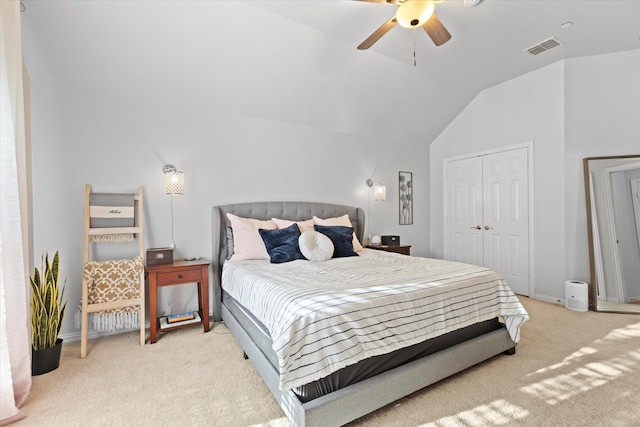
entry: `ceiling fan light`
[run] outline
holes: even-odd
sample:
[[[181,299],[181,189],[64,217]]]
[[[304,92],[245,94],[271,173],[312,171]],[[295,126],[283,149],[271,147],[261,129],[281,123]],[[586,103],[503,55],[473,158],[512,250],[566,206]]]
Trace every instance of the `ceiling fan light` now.
[[[463,4],[464,4],[465,7],[474,7],[481,3],[483,1],[481,0],[464,0]]]
[[[416,28],[425,24],[433,14],[435,7],[434,0],[407,0],[399,6],[395,16],[397,21],[402,27],[409,28]]]

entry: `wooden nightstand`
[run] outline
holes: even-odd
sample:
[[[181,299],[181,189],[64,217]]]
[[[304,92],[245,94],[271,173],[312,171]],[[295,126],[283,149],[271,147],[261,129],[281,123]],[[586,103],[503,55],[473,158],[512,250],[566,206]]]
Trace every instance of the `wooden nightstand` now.
[[[201,259],[192,261],[176,260],[172,264],[148,266],[147,269],[149,280],[149,296],[150,344],[156,343],[159,326],[159,320],[157,316],[157,287],[177,285],[196,282],[198,293],[198,305],[200,318],[205,332],[209,332],[209,303],[208,290],[209,284],[208,277],[209,261]],[[162,332],[193,325],[198,323],[191,323],[187,324],[180,324],[162,329]]]
[[[367,248],[386,251],[389,252],[393,252],[405,255],[410,255],[410,251],[411,245],[366,245],[365,247]]]

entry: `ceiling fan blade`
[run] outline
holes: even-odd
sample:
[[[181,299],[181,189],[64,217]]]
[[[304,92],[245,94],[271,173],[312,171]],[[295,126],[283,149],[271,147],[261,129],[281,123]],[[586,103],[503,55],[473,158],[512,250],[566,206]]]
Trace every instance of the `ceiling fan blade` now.
[[[362,50],[368,49],[370,47],[396,25],[397,21],[394,16],[383,24],[358,46],[357,49]]]
[[[434,43],[436,46],[440,46],[450,40],[452,36],[434,13],[429,20],[423,25],[424,30]]]

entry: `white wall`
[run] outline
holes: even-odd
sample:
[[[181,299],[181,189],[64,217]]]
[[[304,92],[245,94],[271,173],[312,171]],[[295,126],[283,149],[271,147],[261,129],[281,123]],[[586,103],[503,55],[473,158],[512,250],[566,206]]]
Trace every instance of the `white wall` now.
[[[614,54],[566,60],[525,75],[484,91],[469,104],[431,146],[431,251],[436,256],[442,256],[443,241],[442,230],[442,161],[447,158],[528,141],[533,141],[534,161],[534,201],[533,208],[535,297],[555,301],[563,300],[565,279],[589,280],[582,158],[595,155],[629,154],[640,151],[640,50]]]
[[[151,21],[140,4],[115,3],[103,12],[116,15],[118,6],[131,26],[114,28],[112,35],[96,33],[90,19],[107,19],[75,2],[57,5],[69,9],[64,22],[47,22],[46,2],[35,4],[23,18],[23,53],[32,78],[32,117],[34,217],[34,261],[37,266],[42,252],[61,251],[63,275],[68,278],[69,311],[61,333],[68,338],[79,333],[71,322],[81,294],[84,184],[91,183],[97,192],[132,191],[142,184],[146,193],[146,247],[167,246],[170,242],[170,198],[164,194],[162,166],[169,162],[185,173],[185,194],[174,198],[176,256],[211,256],[211,207],[218,204],[274,200],[319,201],[367,207],[367,177],[387,184],[387,202],[371,203],[372,234],[399,234],[415,255],[428,255],[428,148],[415,128],[388,118],[388,107],[378,89],[388,87],[403,93],[420,84],[421,75],[402,63],[377,55],[353,56],[353,47],[306,28],[297,28],[294,41],[287,32],[269,32],[276,40],[263,40],[229,24],[242,15],[243,25],[279,27],[282,22],[253,8],[232,2],[202,3],[197,6],[225,8],[225,29],[232,44],[211,37],[198,44],[205,30],[218,26],[203,19],[176,28],[171,8],[158,7]],[[413,171],[415,186],[414,225],[398,226],[398,171]],[[188,288],[175,293],[170,288],[162,290],[160,309],[178,311],[195,308],[195,302],[185,305],[192,293]],[[93,51],[91,42],[104,36],[121,38],[121,51]],[[335,61],[320,67],[308,46],[323,46],[331,52]],[[180,31],[190,37],[190,43],[173,47],[172,31]],[[406,100],[403,105],[409,112],[418,110],[420,100]],[[281,48],[285,38],[289,41],[286,51]],[[110,255],[110,249],[98,255]]]
[[[585,281],[589,281],[589,264],[586,228],[586,215],[582,159],[586,157],[640,154],[640,50],[574,59],[566,62],[566,76],[565,91],[566,113],[565,166],[567,173],[565,179],[566,194],[565,200],[567,239],[571,244],[566,246],[566,277]]]

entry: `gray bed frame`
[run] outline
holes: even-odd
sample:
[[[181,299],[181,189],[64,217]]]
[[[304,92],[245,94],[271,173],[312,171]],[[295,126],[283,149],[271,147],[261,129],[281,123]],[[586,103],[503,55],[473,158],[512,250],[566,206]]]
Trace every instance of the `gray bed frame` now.
[[[370,413],[412,393],[501,353],[514,354],[515,344],[504,327],[412,362],[302,404],[292,390],[279,390],[279,376],[277,371],[257,344],[252,339],[246,326],[253,320],[236,317],[222,302],[221,276],[223,264],[233,252],[231,229],[226,213],[232,213],[238,216],[266,220],[274,217],[298,221],[306,220],[315,215],[321,218],[337,217],[348,214],[358,237],[362,239],[365,219],[363,209],[341,205],[307,202],[256,202],[216,206],[212,210],[213,258],[213,316],[216,321],[224,321],[226,325],[287,416],[295,426],[340,426]]]

